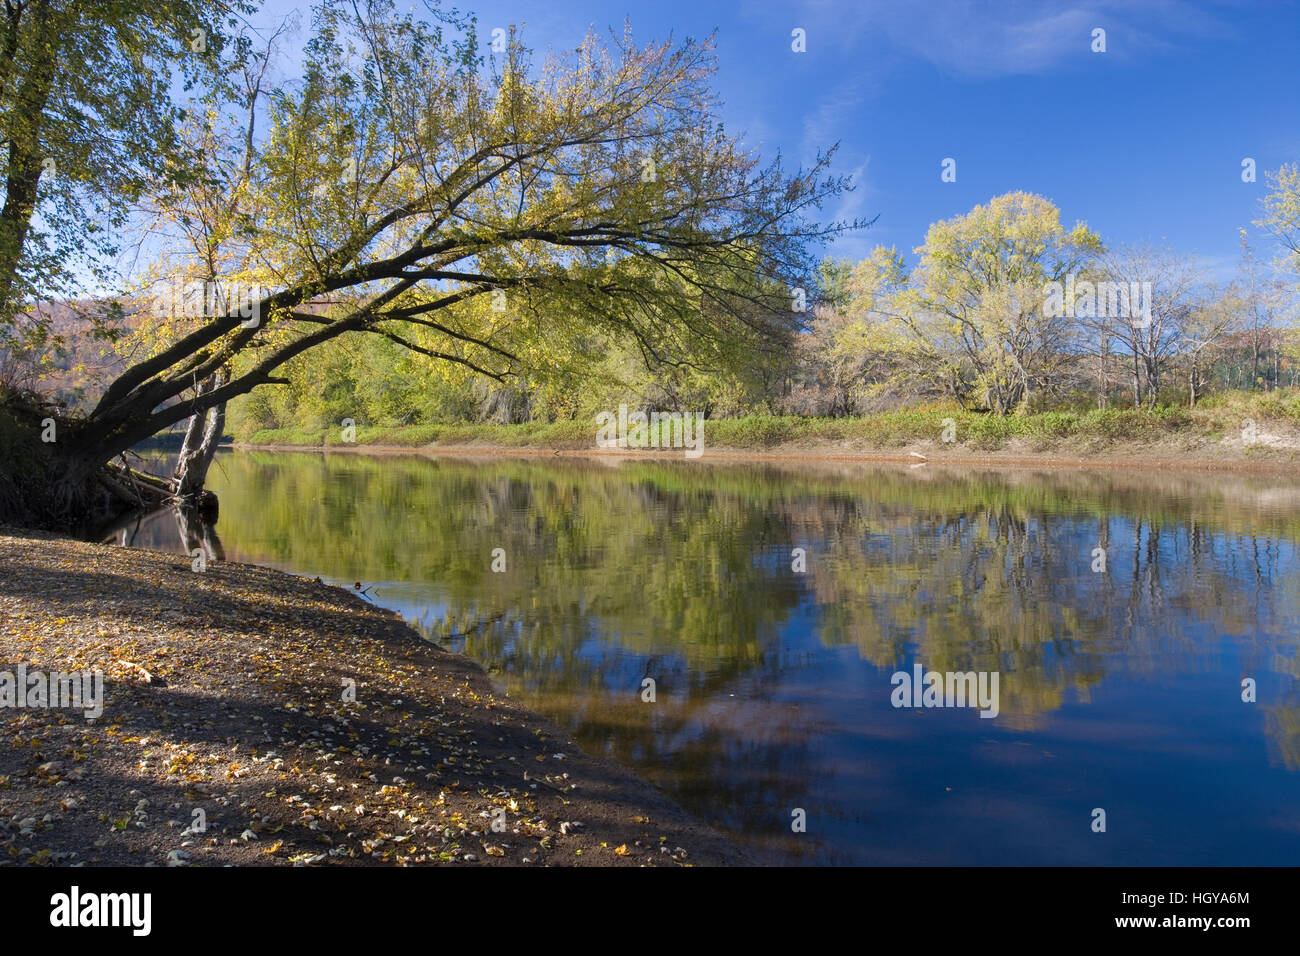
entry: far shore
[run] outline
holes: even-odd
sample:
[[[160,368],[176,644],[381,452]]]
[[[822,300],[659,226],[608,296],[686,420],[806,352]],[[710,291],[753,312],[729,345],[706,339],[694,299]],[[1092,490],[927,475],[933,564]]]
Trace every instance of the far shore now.
[[[1023,448],[973,450],[918,443],[900,449],[864,450],[832,446],[782,445],[762,450],[706,447],[698,457],[685,459],[681,450],[544,447],[484,443],[410,446],[374,443],[305,444],[232,442],[221,447],[249,451],[448,457],[471,457],[586,458],[614,462],[644,460],[684,460],[709,463],[737,462],[898,464],[955,468],[1138,470],[1250,474],[1300,477],[1300,450],[1287,447],[1248,448],[1240,446],[1182,448],[1161,444],[1113,446],[1104,454],[1072,455],[1054,451],[1034,451]]]
[[[515,424],[474,423],[391,426],[368,425],[343,418],[348,427],[284,428],[237,432],[234,448],[285,451],[336,451],[370,454],[564,456],[616,460],[667,458],[692,461],[856,462],[950,465],[954,467],[1143,469],[1294,475],[1300,467],[1300,389],[1270,392],[1225,394],[1191,408],[1178,406],[1051,411],[1001,417],[939,406],[834,418],[759,415],[699,420],[696,432],[653,419],[643,431],[632,433],[620,415],[617,441],[592,418]]]

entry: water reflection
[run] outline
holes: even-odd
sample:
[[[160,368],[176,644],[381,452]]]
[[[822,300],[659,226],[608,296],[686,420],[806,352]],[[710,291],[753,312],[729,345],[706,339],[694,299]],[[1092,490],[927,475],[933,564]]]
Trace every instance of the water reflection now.
[[[225,551],[216,529],[217,516],[188,503],[179,502],[146,514],[130,514],[119,518],[97,532],[94,537],[99,541],[125,547],[141,547],[159,550],[177,550],[196,558],[201,554],[205,562],[226,561]]]
[[[376,600],[405,614],[427,637],[477,658],[512,693],[567,727],[583,746],[632,765],[687,806],[781,860],[852,863],[1294,863],[1300,856],[1300,672],[1297,655],[1300,614],[1300,484],[1273,479],[853,466],[790,467],[496,458],[471,460],[241,453],[220,456],[212,479],[222,501],[221,540],[162,523],[136,531],[138,544],[171,549],[224,543],[229,560],[270,564],[342,583],[367,582]],[[894,709],[889,676],[916,663],[936,671],[999,671],[999,718],[982,720],[974,710]],[[1108,833],[1090,831],[1092,808],[1107,809]],[[1259,703],[1242,703],[1241,681],[1255,679]],[[808,833],[789,830],[796,808],[807,813]],[[806,551],[806,572],[793,571],[795,547]],[[644,679],[655,680],[655,702],[641,699]],[[505,553],[505,571],[489,570],[497,547]]]

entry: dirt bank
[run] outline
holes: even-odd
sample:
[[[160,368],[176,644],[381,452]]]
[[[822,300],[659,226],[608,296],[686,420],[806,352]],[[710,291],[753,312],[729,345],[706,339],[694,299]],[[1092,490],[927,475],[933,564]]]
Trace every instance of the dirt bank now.
[[[248,565],[214,564],[197,573],[184,557],[11,531],[0,533],[0,673],[103,670],[103,715],[94,721],[71,709],[0,706],[0,862],[23,864],[240,865],[334,864],[699,865],[752,862],[747,854],[620,766],[582,754],[553,724],[497,695],[477,664],[424,642],[395,615],[318,581]],[[345,700],[348,682],[355,682],[355,701]]]
[[[838,443],[793,443],[762,449],[707,448],[692,461],[709,462],[749,461],[894,463],[1017,468],[1184,471],[1293,476],[1300,470],[1300,452],[1288,446],[1246,446],[1230,443],[1191,443],[1182,441],[1111,444],[1103,451],[1082,454],[1066,446],[1042,450],[1027,442],[1015,442],[999,450],[977,450],[923,441],[891,450],[862,449]],[[376,455],[578,457],[611,461],[653,458],[683,460],[682,451],[624,450],[557,447],[552,448],[475,442],[471,444],[408,446],[385,444],[331,444],[327,445],[257,444],[237,442],[224,447],[250,451],[333,452]]]

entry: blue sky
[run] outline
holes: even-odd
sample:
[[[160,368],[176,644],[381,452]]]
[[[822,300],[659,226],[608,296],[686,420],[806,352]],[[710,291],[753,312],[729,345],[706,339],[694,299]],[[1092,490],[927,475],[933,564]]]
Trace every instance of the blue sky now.
[[[910,2],[657,0],[653,3],[600,0],[458,0],[458,8],[475,13],[485,40],[494,26],[522,25],[525,42],[537,52],[574,46],[590,27],[619,29],[627,16],[639,41],[716,33],[719,65],[716,81],[727,125],[770,158],[779,150],[789,163],[809,162],[820,148],[839,142],[835,170],[852,174],[858,188],[829,217],[879,217],[874,227],[838,241],[832,253],[858,259],[879,243],[911,253],[931,222],[958,214],[1012,188],[1036,192],[1056,202],[1067,225],[1082,218],[1110,244],[1150,241],[1201,256],[1216,278],[1227,278],[1240,253],[1238,227],[1249,227],[1266,188],[1264,172],[1300,157],[1300,4],[1287,1],[1232,3],[1132,0],[1128,2]],[[264,8],[263,19],[310,4],[273,0]],[[948,156],[957,160],[957,182],[940,182],[940,163]],[[1257,161],[1257,182],[1243,184],[1240,165],[1246,156]],[[805,30],[807,53],[792,52],[791,30]],[[1106,53],[1091,52],[1095,28],[1106,30]]]

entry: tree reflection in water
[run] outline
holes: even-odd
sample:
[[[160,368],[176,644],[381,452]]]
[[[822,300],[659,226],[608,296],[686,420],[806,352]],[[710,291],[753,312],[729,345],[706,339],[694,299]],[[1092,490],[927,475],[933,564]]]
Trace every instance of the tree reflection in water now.
[[[835,862],[1279,863],[1300,851],[1300,705],[1296,691],[1300,626],[1300,483],[1250,477],[850,465],[790,466],[680,462],[336,456],[239,452],[221,457],[222,528],[231,560],[264,563],[348,584],[362,580],[427,636],[479,659],[510,692],[566,727],[583,746],[631,764],[690,808],[784,859]],[[894,710],[888,675],[915,662],[937,671],[999,671],[1000,717],[981,721],[974,712]],[[141,545],[221,553],[215,531],[186,519],[166,534],[157,524],[134,534]],[[1122,833],[1092,840],[1086,813],[1108,800]],[[1259,704],[1242,704],[1239,683],[1247,675],[1259,682]],[[789,833],[793,808],[808,810],[808,833]],[[505,573],[489,570],[494,547],[509,555]],[[795,547],[807,549],[806,573],[790,569]],[[655,704],[641,701],[641,681],[657,680]],[[1097,548],[1105,551],[1106,572],[1092,570]],[[1198,817],[1209,804],[1218,824]]]

